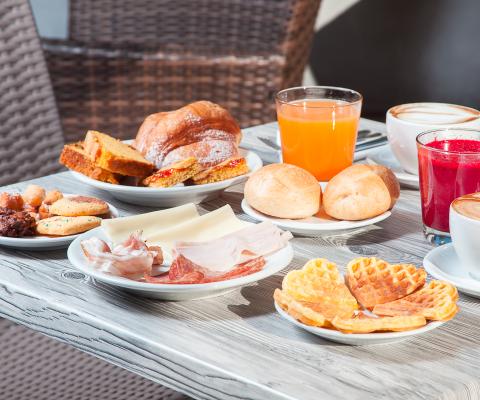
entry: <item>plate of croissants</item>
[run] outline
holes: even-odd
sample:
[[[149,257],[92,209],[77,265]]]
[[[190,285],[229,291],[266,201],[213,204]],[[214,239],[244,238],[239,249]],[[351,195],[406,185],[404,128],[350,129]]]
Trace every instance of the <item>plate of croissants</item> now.
[[[83,141],[65,145],[60,156],[60,162],[72,171],[75,178],[96,188],[106,190],[115,197],[128,203],[151,206],[170,207],[190,202],[197,203],[218,196],[224,189],[244,181],[253,172],[262,167],[262,160],[253,152],[239,148],[242,135],[239,125],[227,110],[216,104],[206,101],[197,101],[174,111],[154,113],[145,119],[133,140],[121,141],[105,133],[89,130]]]

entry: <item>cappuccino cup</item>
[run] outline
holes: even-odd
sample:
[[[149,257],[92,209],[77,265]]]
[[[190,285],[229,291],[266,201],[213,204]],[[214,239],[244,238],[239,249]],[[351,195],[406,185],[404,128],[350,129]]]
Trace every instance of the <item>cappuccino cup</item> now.
[[[449,128],[480,128],[480,112],[472,108],[458,105],[442,103],[412,103],[395,106],[389,109],[386,115],[386,121],[387,135],[391,149],[405,171],[411,174],[418,175],[418,164],[416,142],[416,137],[421,133],[431,130]]]
[[[480,192],[459,197],[452,202],[450,206],[450,211],[449,218],[451,239],[457,255],[464,267],[467,268],[473,278],[479,279],[480,275]]]

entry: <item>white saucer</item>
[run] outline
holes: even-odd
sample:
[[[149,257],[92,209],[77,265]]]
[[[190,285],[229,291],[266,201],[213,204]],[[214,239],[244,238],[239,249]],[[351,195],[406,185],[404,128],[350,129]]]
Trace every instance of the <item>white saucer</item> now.
[[[298,220],[286,219],[271,217],[257,211],[250,206],[244,198],[241,203],[242,210],[248,215],[260,221],[269,221],[283,229],[291,231],[290,232],[306,236],[316,236],[342,233],[342,231],[347,231],[363,227],[377,223],[387,218],[391,215],[390,210],[376,217],[359,221],[347,221],[334,219],[325,214]]]
[[[101,227],[98,227],[81,235],[75,239],[68,249],[67,255],[70,262],[80,271],[103,283],[121,288],[140,296],[174,301],[189,300],[218,296],[234,289],[260,280],[270,276],[278,272],[290,264],[293,257],[293,249],[290,244],[273,254],[266,257],[266,264],[262,270],[258,272],[238,278],[217,282],[201,284],[157,284],[137,281],[104,273],[96,270],[89,266],[81,249],[80,242],[91,237],[95,236],[108,242],[108,238]]]
[[[398,161],[395,157],[389,145],[386,145],[376,150],[371,150],[368,155],[366,161],[370,164],[378,164],[383,165],[391,169],[394,173],[398,180],[401,185],[417,189],[419,188],[419,179],[418,175],[415,175],[405,172]]]
[[[38,250],[53,250],[67,247],[76,238],[80,236],[80,234],[74,234],[76,235],[62,236],[57,237],[41,236],[42,235],[18,238],[0,236],[0,246],[25,250],[37,251]],[[115,218],[119,216],[118,210],[111,204],[107,203],[109,207],[112,218]],[[74,195],[65,194],[66,198]]]
[[[187,186],[179,186],[164,188],[141,187],[111,184],[93,179],[77,172],[72,171],[73,176],[80,181],[96,188],[108,191],[111,195],[120,200],[128,203],[140,205],[162,207],[173,207],[189,203],[193,203],[197,204],[205,200],[218,196],[222,191],[231,186],[241,183],[247,179],[250,174],[262,167],[262,162],[259,156],[255,152],[240,149],[242,156],[245,157],[250,171],[248,174],[236,177],[223,181],[207,184]]]
[[[399,332],[385,332],[362,334],[347,334],[336,330],[316,327],[306,325],[298,321],[283,310],[276,302],[275,307],[278,313],[285,319],[295,325],[313,334],[328,340],[331,341],[351,345],[370,345],[391,343],[401,341],[437,328],[442,325],[445,321],[439,321],[429,322],[424,326],[420,328],[412,330]]]
[[[427,272],[435,278],[446,281],[456,286],[459,291],[470,295],[476,297],[480,298],[480,281],[473,278],[469,275],[469,271],[463,266],[456,253],[452,243],[451,243],[434,248],[424,257],[424,267]]]

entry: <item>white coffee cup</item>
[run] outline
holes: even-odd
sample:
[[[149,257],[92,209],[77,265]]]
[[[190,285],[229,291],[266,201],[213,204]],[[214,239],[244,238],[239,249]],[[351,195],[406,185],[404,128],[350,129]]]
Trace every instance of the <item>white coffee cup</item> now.
[[[411,103],[396,106],[389,109],[386,115],[387,136],[392,150],[404,170],[409,173],[418,175],[418,164],[416,142],[416,138],[420,133],[431,130],[451,127],[472,128],[480,128],[480,111],[464,106],[442,103]]]
[[[451,203],[449,215],[450,233],[455,251],[461,262],[463,267],[467,269],[474,278],[479,279],[480,275],[480,192],[468,195],[462,196],[456,199]]]

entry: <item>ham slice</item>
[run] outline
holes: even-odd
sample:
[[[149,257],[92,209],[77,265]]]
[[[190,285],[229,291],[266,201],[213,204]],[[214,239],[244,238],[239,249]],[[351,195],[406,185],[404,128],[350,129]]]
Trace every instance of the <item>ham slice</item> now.
[[[238,265],[230,271],[224,274],[211,277],[205,275],[204,269],[182,256],[178,256],[174,261],[168,273],[158,276],[152,277],[154,276],[145,275],[145,280],[150,283],[165,284],[196,284],[216,282],[242,277],[259,271],[263,268],[266,262],[264,258],[260,256]]]
[[[291,233],[283,231],[268,221],[259,224],[250,226],[212,241],[204,242],[175,242],[174,254],[175,258],[168,273],[153,277],[148,274],[145,275],[145,280],[150,283],[169,284],[192,284],[216,282],[240,277],[260,271],[266,263],[264,256],[271,254],[283,248],[292,237]]]
[[[236,266],[244,263],[260,256],[266,256],[273,253],[286,246],[287,242],[293,237],[289,231],[283,231],[270,222],[266,221],[259,224],[252,225],[235,232],[214,240],[206,242],[175,242],[174,255],[184,257],[205,270],[206,276],[222,275],[230,271]]]
[[[82,241],[81,246],[84,254],[92,266],[100,271],[119,276],[136,279],[146,274],[150,274],[154,264],[161,264],[163,260],[162,250],[158,247],[150,248],[141,240],[141,231],[132,234],[122,243],[111,249],[105,241],[95,237],[90,238]]]

